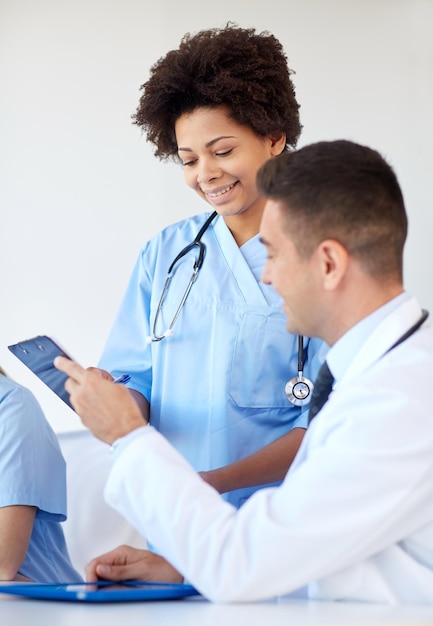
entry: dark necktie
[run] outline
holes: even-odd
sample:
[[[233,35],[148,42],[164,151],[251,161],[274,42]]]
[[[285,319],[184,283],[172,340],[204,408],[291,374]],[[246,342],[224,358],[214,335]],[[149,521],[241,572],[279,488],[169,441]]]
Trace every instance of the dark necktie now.
[[[327,401],[335,379],[330,370],[326,361],[322,365],[320,369],[314,385],[309,411],[308,424],[313,419]]]

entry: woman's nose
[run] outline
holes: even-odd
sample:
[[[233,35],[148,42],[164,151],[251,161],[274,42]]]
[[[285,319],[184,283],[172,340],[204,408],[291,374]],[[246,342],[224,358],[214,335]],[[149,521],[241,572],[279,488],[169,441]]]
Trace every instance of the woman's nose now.
[[[201,161],[198,172],[198,176],[197,180],[200,185],[206,184],[216,178],[220,175],[220,170],[215,164],[208,160],[203,160],[205,161]]]

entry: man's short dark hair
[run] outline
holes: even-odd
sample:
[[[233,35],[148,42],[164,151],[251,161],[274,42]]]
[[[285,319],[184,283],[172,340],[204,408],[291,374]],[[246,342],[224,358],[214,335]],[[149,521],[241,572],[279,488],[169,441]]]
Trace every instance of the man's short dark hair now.
[[[349,252],[361,262],[365,270],[378,277],[397,276],[402,280],[402,267],[403,249],[407,234],[407,219],[402,192],[393,169],[377,151],[347,140],[316,142],[291,153],[285,153],[265,163],[258,173],[257,182],[260,193],[265,196],[280,201],[286,212],[285,226],[301,255],[306,257],[310,256],[320,242],[326,239],[338,240]]]

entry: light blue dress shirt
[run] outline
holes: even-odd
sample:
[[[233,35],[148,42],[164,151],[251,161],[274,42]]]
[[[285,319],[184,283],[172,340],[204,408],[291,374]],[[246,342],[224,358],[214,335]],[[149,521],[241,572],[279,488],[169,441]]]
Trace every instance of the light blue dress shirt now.
[[[37,582],[79,581],[81,578],[71,565],[60,523],[66,519],[66,483],[65,464],[55,435],[44,416],[40,407],[31,392],[0,374],[0,507],[15,505],[25,505],[37,507],[33,530],[25,560],[18,572]]]
[[[308,406],[303,410],[290,404],[284,392],[285,383],[298,373],[297,337],[288,333],[281,300],[272,286],[260,284],[259,278],[266,259],[266,250],[257,236],[239,248],[222,218],[218,216],[201,238],[206,247],[204,263],[173,329],[174,335],[157,343],[147,344],[169,265],[179,252],[194,239],[208,215],[202,214],[170,226],[144,245],[138,259],[99,364],[115,376],[126,373],[132,376],[128,386],[138,391],[150,401],[151,424],[163,434],[197,470],[208,470],[229,464],[257,450],[297,426],[306,427]],[[194,260],[192,252],[178,263],[158,320],[157,335],[166,330],[178,306],[191,275]],[[305,339],[305,376],[314,379],[326,353],[321,341]],[[255,489],[243,489],[227,494],[226,498],[238,507]]]

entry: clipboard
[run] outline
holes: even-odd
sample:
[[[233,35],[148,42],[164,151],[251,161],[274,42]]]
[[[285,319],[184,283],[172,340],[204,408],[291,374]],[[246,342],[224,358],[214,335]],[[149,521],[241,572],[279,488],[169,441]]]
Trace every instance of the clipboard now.
[[[65,382],[68,377],[66,374],[56,369],[53,363],[56,356],[63,356],[71,358],[54,340],[44,334],[25,340],[13,345],[9,345],[8,349],[73,410],[68,393],[64,387]]]
[[[110,581],[100,581],[93,583],[80,582],[64,583],[0,583],[0,593],[19,596],[34,599],[92,603],[144,601],[171,600],[200,595],[198,591],[191,585],[182,583],[166,583],[134,581],[127,581],[120,583],[114,583]]]

